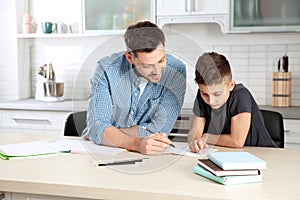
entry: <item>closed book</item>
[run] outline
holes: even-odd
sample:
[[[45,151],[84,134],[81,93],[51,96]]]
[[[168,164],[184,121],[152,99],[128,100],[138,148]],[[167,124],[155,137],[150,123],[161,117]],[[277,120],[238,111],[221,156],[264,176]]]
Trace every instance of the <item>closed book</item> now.
[[[262,180],[262,174],[258,175],[252,175],[234,176],[216,176],[208,171],[202,167],[198,165],[193,168],[195,174],[197,174],[206,178],[224,185],[242,184],[249,183],[261,182]]]
[[[217,176],[229,176],[246,175],[258,175],[260,174],[260,170],[256,169],[252,169],[236,170],[224,170],[208,159],[199,159],[197,164],[201,166],[212,173]]]
[[[266,169],[266,162],[250,153],[246,152],[212,152],[207,155],[207,156],[209,160],[210,160],[220,167],[224,170],[232,170],[251,169]]]

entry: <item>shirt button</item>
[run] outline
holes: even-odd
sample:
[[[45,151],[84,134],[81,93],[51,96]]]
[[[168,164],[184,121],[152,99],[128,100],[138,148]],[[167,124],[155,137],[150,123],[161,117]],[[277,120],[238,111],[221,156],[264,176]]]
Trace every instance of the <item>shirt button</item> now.
[[[131,111],[130,114],[133,115],[133,111]]]
[[[133,94],[136,96],[137,96],[137,93]]]

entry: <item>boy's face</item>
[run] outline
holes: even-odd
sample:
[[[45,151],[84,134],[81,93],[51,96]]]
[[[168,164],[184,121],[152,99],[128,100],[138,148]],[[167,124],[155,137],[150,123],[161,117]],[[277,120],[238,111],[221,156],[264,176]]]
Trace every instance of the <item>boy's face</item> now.
[[[162,73],[166,66],[166,53],[164,48],[163,45],[159,45],[154,51],[150,52],[139,52],[137,53],[137,57],[134,57],[127,52],[127,54],[125,51],[125,57],[126,55],[128,61],[135,66],[135,69],[137,73],[145,78],[149,81],[153,83],[158,83],[161,79]]]
[[[200,90],[200,94],[203,99],[207,105],[208,104],[212,109],[217,109],[224,105],[228,99],[230,95],[230,91],[232,91],[235,85],[235,81],[231,80],[231,81],[224,79],[223,79],[222,83],[213,85],[209,85],[209,86],[201,84],[198,84],[198,86]]]

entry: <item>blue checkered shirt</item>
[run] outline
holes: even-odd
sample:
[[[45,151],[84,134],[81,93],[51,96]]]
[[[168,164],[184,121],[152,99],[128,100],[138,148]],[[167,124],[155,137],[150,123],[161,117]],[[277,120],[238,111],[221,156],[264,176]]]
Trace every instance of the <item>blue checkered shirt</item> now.
[[[176,58],[168,54],[166,55],[167,63],[161,79],[158,83],[150,83],[149,81],[140,97],[139,85],[140,81],[133,69],[133,67],[127,60],[123,52],[120,52],[104,58],[99,61],[97,67],[91,80],[91,89],[88,96],[87,129],[89,135],[89,139],[98,144],[102,144],[102,133],[108,127],[113,126],[117,128],[125,128],[139,125],[139,137],[145,137],[151,133],[162,132],[168,135],[172,129],[181,109],[183,103],[186,87],[186,71],[185,64]]]

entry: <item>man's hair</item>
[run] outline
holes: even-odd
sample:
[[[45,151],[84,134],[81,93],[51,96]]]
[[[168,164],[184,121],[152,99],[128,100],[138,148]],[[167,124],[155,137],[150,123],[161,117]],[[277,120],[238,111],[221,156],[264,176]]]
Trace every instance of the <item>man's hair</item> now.
[[[197,62],[195,72],[195,81],[197,84],[208,85],[213,85],[222,83],[223,79],[225,78],[231,81],[232,77],[232,75],[230,65],[228,61],[225,56],[222,55],[215,52],[211,52],[209,53],[205,53],[200,56]]]
[[[151,52],[156,49],[158,45],[163,44],[161,45],[165,46],[165,38],[164,34],[160,28],[155,24],[149,21],[143,21],[145,22],[140,22],[136,24],[132,25],[128,27],[125,33],[124,38],[126,45],[128,51],[135,56],[137,56],[136,52]]]

